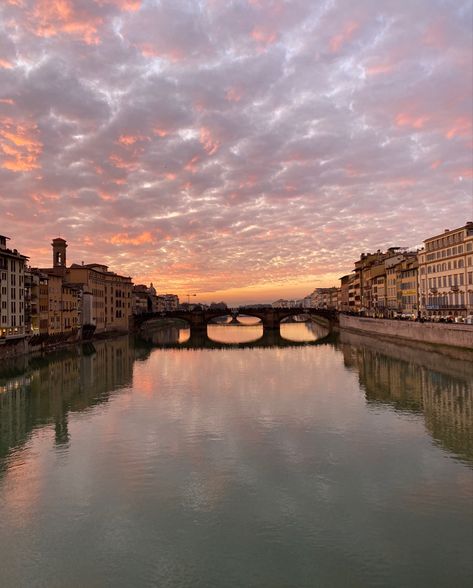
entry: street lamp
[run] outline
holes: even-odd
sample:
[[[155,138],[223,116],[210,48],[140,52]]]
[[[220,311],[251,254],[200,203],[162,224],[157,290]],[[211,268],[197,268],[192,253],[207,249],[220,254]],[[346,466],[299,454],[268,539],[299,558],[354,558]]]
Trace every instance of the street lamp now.
[[[192,294],[190,293],[187,294],[188,300],[188,305],[190,305],[190,297],[193,296],[195,297],[197,295],[194,293]]]

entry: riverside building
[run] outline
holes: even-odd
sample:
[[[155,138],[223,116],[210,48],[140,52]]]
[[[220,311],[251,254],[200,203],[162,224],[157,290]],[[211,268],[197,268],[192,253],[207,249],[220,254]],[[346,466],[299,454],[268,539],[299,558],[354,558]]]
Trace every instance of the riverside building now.
[[[7,246],[8,237],[0,235],[0,342],[4,342],[7,340],[25,337],[26,333],[25,324],[25,314],[24,283],[26,262],[29,258],[19,253],[16,249],[10,250]]]
[[[73,301],[77,299],[78,311],[77,324],[72,316],[65,316],[69,321],[63,325],[68,330],[76,325],[80,326],[89,325],[95,327],[95,332],[100,333],[111,331],[124,332],[129,330],[129,325],[132,314],[132,277],[123,276],[109,270],[108,266],[99,263],[83,264],[73,264],[67,267],[67,262],[66,250],[68,246],[66,240],[58,237],[52,240],[53,258],[53,268],[42,270],[50,276],[54,275],[60,277],[67,291],[64,292],[67,311],[70,311],[73,306]]]
[[[464,226],[451,230],[446,230],[441,234],[430,237],[424,241],[424,247],[419,253],[419,299],[420,311],[423,316],[444,318],[451,317],[465,317],[473,314],[473,222],[467,222]]]

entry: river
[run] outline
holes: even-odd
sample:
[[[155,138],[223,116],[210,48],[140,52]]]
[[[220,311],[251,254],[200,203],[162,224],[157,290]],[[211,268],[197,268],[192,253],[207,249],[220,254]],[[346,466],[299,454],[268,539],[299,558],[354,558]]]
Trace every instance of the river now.
[[[0,585],[4,588],[40,587],[299,588],[377,587],[408,588],[470,587],[473,582],[473,361],[348,333],[326,338],[319,326],[302,323],[282,324],[280,333],[263,334],[262,327],[243,320],[241,325],[223,324],[209,326],[208,333],[190,337],[188,330],[176,328],[150,333],[146,341],[125,337],[92,343],[43,358],[26,357],[0,366]]]

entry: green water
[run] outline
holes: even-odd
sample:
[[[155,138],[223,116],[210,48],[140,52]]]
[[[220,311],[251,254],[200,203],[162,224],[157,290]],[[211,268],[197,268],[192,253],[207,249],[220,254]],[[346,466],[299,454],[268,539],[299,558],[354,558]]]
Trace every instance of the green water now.
[[[0,368],[0,587],[270,587],[470,587],[473,580],[473,362],[353,335],[324,340],[318,328],[297,324],[283,326],[281,333],[259,341],[263,328],[249,324],[243,327],[224,325],[209,327],[209,336],[187,340],[190,333],[173,329],[155,334],[137,344],[127,337],[99,342],[43,359],[23,359]]]

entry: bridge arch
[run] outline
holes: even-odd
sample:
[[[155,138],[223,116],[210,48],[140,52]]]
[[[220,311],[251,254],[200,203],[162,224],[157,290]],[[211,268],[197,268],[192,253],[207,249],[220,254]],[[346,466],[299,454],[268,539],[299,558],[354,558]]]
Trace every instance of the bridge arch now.
[[[302,314],[306,314],[319,319],[323,319],[330,331],[337,320],[337,312],[325,309],[308,309],[300,307],[286,309],[282,308],[271,308],[273,307],[261,308],[242,307],[237,309],[200,310],[189,311],[185,310],[180,310],[157,313],[144,313],[135,317],[135,328],[141,328],[145,322],[155,319],[164,318],[173,318],[180,319],[187,322],[192,330],[201,329],[206,329],[210,321],[223,316],[230,316],[234,317],[240,314],[257,318],[261,320],[264,329],[279,329],[281,321],[286,318]]]

